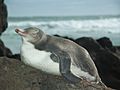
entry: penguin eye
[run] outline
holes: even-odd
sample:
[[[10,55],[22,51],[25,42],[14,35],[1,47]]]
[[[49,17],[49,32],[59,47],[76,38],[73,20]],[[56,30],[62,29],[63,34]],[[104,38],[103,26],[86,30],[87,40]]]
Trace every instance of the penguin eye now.
[[[34,31],[35,33],[39,32],[39,30],[35,29]]]
[[[31,34],[32,38],[36,38],[36,34],[32,34],[32,36]]]
[[[32,36],[36,36],[36,33],[32,33]]]

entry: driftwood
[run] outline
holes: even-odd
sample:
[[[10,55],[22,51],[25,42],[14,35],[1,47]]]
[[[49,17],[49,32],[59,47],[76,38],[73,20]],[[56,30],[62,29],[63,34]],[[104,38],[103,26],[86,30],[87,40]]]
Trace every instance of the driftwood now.
[[[1,57],[0,60],[0,90],[113,90],[109,88],[103,88],[102,86],[98,85],[88,85],[84,83],[81,83],[77,84],[77,87],[71,84],[70,84],[63,79],[62,77],[51,75],[41,72],[41,71],[28,66],[19,61],[15,59],[5,58],[7,57]]]

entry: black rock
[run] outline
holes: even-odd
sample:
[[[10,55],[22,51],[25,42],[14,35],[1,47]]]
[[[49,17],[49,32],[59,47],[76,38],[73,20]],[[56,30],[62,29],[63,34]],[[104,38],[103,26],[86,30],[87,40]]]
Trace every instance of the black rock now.
[[[11,56],[8,57],[11,58],[18,60],[21,60],[20,55],[21,54],[15,54]]]
[[[7,7],[4,3],[3,4],[4,0],[0,0],[0,35],[5,31],[8,25],[7,20],[7,15],[8,15],[7,11]]]
[[[97,40],[100,45],[105,48],[109,48],[113,47],[112,42],[109,38],[105,37],[101,37],[103,38],[97,39]]]
[[[120,46],[116,46],[116,47],[120,52]]]
[[[97,41],[104,49],[108,49],[114,52],[117,50],[115,49],[117,48],[113,47],[112,41],[107,37],[102,37],[104,38],[97,39]]]
[[[94,52],[93,51],[95,52],[101,50],[99,49],[104,49],[98,44],[100,43],[96,42],[97,41],[90,37],[81,37],[83,38],[79,38],[75,40],[75,42],[86,49],[90,52]]]
[[[2,41],[1,39],[0,42],[0,57],[3,56],[7,56],[8,57],[12,56],[12,54],[11,50],[6,47],[5,46],[3,42]]]
[[[120,83],[120,58],[118,57],[113,53],[109,51],[104,50],[100,50],[102,51],[97,52],[94,57],[95,60],[94,61],[97,67],[99,73],[102,80],[107,86],[120,90],[120,85],[119,87]]]
[[[5,0],[0,0],[0,3],[3,3],[4,1]]]

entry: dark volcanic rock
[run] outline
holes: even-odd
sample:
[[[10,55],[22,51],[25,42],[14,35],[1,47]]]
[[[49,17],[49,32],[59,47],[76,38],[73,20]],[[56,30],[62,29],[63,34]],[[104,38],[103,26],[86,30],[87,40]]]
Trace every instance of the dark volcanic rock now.
[[[12,56],[12,54],[11,50],[6,47],[5,47],[4,43],[0,40],[0,57],[3,56],[7,56],[8,57]]]
[[[117,56],[119,56],[120,59],[120,46],[115,46],[116,50],[116,52],[115,52]]]
[[[116,46],[116,47],[120,52],[120,46]]]
[[[95,42],[97,41],[90,37],[81,37],[83,38],[79,38],[75,40],[75,42],[86,49],[90,52],[94,52],[93,51],[95,52],[100,50],[104,48],[101,47],[101,44],[100,46],[98,42]]]
[[[12,58],[16,59],[21,60],[20,54],[16,54],[12,55]]]
[[[95,56],[94,57],[95,60],[94,61],[98,69],[100,76],[102,80],[107,86],[118,89],[119,90],[120,88],[119,84],[120,86],[120,59],[115,55],[111,52],[110,51],[102,50],[98,52],[97,52]]]
[[[4,5],[4,0],[0,0],[0,36],[6,29],[8,24],[7,21],[7,8],[5,4]],[[12,52],[10,51],[11,50],[6,47],[5,46],[1,39],[0,40],[0,56],[8,56],[6,57],[12,56]]]
[[[5,4],[4,3],[3,4],[4,0],[0,0],[0,33],[1,35],[3,31],[4,32],[6,29],[8,25],[7,20],[7,8]]]
[[[3,3],[4,1],[5,0],[0,0],[0,3]]]
[[[102,38],[98,39],[97,40],[97,41],[104,49],[108,49],[114,52],[116,51],[116,50],[115,46],[114,48],[112,42],[109,38],[105,37]]]
[[[91,86],[84,86],[82,83],[77,85],[79,86],[76,89],[75,87],[71,85],[67,82],[61,77],[47,74],[42,72],[41,71],[28,66],[23,64],[23,63],[17,60],[13,59],[12,60],[8,58],[4,57],[0,58],[0,90],[112,90],[110,89],[103,89],[103,87],[97,85]]]
[[[8,57],[10,58],[20,60],[21,60],[20,54],[14,54],[11,56]]]
[[[103,37],[97,40],[100,45],[104,48],[109,48],[113,47],[112,43],[110,39],[106,37]]]

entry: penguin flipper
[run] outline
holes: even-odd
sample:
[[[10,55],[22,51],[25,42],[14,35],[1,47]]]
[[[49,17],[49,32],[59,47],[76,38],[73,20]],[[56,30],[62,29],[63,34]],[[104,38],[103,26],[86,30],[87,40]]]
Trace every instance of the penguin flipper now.
[[[61,52],[63,53],[59,55],[59,60],[60,58],[59,62],[60,72],[63,77],[72,83],[76,83],[80,82],[81,79],[74,75],[72,73],[70,70],[71,61],[70,57],[67,53],[63,52],[65,53]]]

